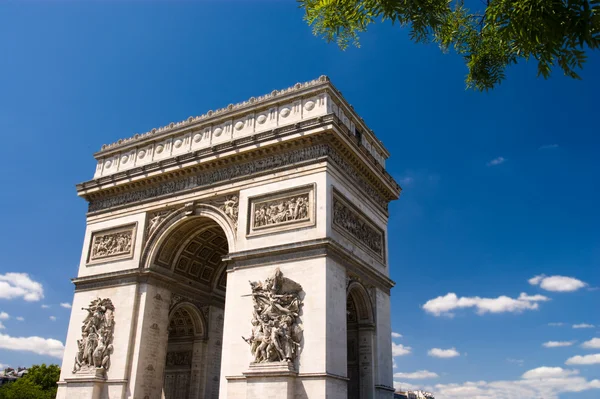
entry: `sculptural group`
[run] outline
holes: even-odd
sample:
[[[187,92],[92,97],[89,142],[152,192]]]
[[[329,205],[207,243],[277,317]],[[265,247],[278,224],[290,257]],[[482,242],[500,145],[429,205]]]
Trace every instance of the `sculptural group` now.
[[[298,355],[302,337],[302,329],[298,322],[299,313],[302,305],[300,294],[302,287],[294,281],[284,277],[278,267],[273,276],[268,278],[263,282],[250,282],[253,301],[252,335],[248,338],[241,337],[250,345],[252,354],[256,363],[273,362],[293,362]]]
[[[77,340],[78,348],[74,366],[73,373],[82,372],[86,372],[92,369],[99,369],[108,370],[110,366],[110,356],[114,350],[112,345],[114,326],[114,307],[111,300],[107,298],[103,299],[98,298],[91,302],[89,308],[82,308],[89,313],[83,322],[82,331],[82,338]]]

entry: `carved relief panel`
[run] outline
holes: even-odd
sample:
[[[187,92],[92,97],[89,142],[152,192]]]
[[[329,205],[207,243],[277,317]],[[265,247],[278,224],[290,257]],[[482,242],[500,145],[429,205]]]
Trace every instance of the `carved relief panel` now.
[[[332,225],[334,229],[342,234],[347,238],[371,254],[380,261],[385,262],[385,240],[383,230],[380,228],[338,192],[334,188],[333,193],[333,212]]]
[[[93,231],[90,242],[90,247],[88,255],[88,264],[99,263],[109,261],[132,258],[133,254],[137,223],[94,232]]]
[[[249,198],[249,208],[248,235],[255,235],[275,231],[280,231],[311,226],[315,226],[315,185],[311,185],[265,195],[258,197],[253,197]]]

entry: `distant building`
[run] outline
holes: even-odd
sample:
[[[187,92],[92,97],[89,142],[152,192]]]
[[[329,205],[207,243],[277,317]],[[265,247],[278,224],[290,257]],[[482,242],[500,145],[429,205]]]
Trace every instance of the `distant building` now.
[[[424,391],[418,390],[416,391],[398,391],[394,393],[394,399],[435,399],[434,395],[432,393]]]
[[[21,377],[28,372],[27,368],[18,367],[16,370],[12,368],[7,368],[1,373],[0,374],[0,386],[4,385],[4,384],[16,381],[17,379]]]

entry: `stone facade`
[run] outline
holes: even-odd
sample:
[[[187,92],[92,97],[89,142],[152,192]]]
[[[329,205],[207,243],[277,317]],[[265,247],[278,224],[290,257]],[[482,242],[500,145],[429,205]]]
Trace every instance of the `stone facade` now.
[[[399,197],[400,188],[385,170],[386,150],[325,76],[312,81],[234,105],[104,146],[95,156],[99,162],[93,180],[78,185],[78,193],[89,202],[88,218],[62,369],[58,398],[74,397],[164,399],[187,398],[391,398],[393,394],[389,295],[391,286],[387,261],[387,203]],[[361,373],[354,375],[352,361],[360,354]],[[112,303],[97,311],[97,303]]]

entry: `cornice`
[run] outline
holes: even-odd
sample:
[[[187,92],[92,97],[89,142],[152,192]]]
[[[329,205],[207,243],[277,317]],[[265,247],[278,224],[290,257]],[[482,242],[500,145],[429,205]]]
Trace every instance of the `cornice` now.
[[[324,88],[329,89],[347,113],[353,116],[354,121],[361,126],[362,131],[367,132],[371,135],[379,149],[385,157],[389,157],[389,153],[384,147],[380,140],[376,139],[374,132],[370,130],[362,118],[356,114],[352,105],[349,104],[342,94],[331,82],[328,76],[323,75],[316,79],[302,83],[297,83],[293,86],[280,90],[274,90],[270,93],[257,97],[252,97],[245,101],[212,111],[211,110],[202,115],[188,118],[179,122],[172,122],[168,125],[152,129],[146,133],[136,134],[128,138],[120,139],[112,144],[104,144],[99,152],[93,154],[98,159],[112,154],[116,151],[121,151],[151,140],[158,140],[167,136],[178,133],[191,128],[198,128],[204,125],[218,123],[224,119],[233,118],[252,109],[264,108],[310,92],[314,92]]]
[[[164,171],[165,167],[151,165],[147,168],[155,167],[164,172],[152,176],[144,177],[151,173],[148,169],[135,176],[131,175],[119,183],[115,181],[111,184],[98,179],[78,186],[81,195],[89,201],[91,214],[146,201],[152,201],[164,198],[174,194],[183,194],[202,188],[207,188],[238,179],[243,179],[316,162],[326,160],[338,165],[382,210],[387,210],[387,202],[399,198],[400,187],[386,171],[363,152],[358,151],[360,147],[355,137],[344,131],[338,118],[333,115],[321,118],[320,125],[323,129],[320,134],[308,135],[248,151],[202,163],[190,162],[193,166]]]

